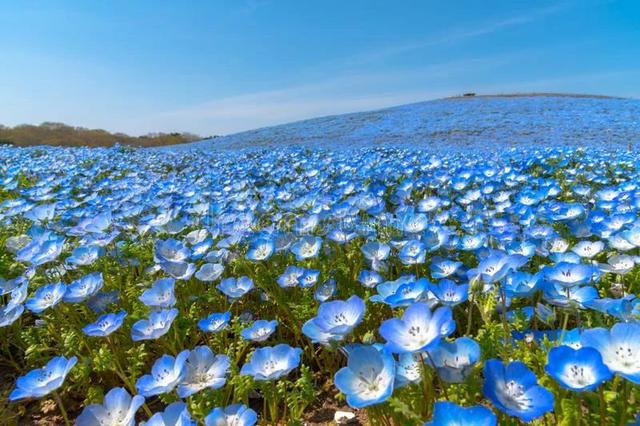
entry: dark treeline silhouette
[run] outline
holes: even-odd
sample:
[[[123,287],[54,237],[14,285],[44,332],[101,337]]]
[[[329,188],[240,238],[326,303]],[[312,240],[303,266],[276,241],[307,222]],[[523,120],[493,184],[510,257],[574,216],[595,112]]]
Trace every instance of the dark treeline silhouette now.
[[[100,129],[89,129],[81,127],[75,127],[60,123],[45,122],[39,125],[20,125],[13,127],[0,126],[0,145],[7,144],[18,146],[50,145],[59,146],[87,146],[91,147],[106,146],[111,146],[116,144],[146,147],[180,144],[202,139],[200,136],[188,133],[153,133],[141,136],[131,136],[121,133],[113,133]]]

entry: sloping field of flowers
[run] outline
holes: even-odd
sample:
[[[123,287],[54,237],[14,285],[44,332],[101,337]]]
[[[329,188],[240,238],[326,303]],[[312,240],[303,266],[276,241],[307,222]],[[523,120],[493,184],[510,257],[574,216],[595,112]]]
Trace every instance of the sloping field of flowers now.
[[[355,422],[379,425],[466,424],[625,425],[635,421],[640,401],[640,256],[640,155],[620,148],[483,150],[438,152],[387,147],[337,151],[286,148],[236,153],[113,149],[5,148],[0,149],[0,423],[75,422],[79,425],[180,425],[327,424],[338,409],[356,415]]]

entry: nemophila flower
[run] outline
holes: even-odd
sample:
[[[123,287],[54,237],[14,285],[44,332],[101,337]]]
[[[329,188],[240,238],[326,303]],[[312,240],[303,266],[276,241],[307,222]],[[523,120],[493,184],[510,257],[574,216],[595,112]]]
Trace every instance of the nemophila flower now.
[[[220,291],[227,296],[233,299],[240,298],[254,288],[254,284],[251,278],[245,276],[237,278],[233,277],[225,278],[215,287]]]
[[[515,270],[525,264],[528,259],[524,256],[516,254],[511,255],[498,251],[492,251],[487,257],[481,260],[477,268],[472,269],[467,272],[467,277],[470,279],[480,278],[485,284],[493,283],[502,279],[510,272]]]
[[[8,326],[12,324],[21,316],[24,311],[24,306],[21,304],[17,304],[11,305],[9,304],[0,308],[0,328]]]
[[[472,251],[480,249],[484,244],[487,238],[487,235],[483,233],[478,233],[473,235],[463,235],[458,245],[460,250],[467,251]]]
[[[197,422],[193,420],[189,412],[185,403],[181,401],[177,401],[172,403],[165,408],[164,412],[155,413],[147,422],[142,423],[142,426],[196,426]]]
[[[221,276],[224,271],[224,265],[217,263],[204,263],[200,268],[195,274],[195,278],[201,281],[207,282],[211,282],[217,280]]]
[[[166,261],[158,264],[163,271],[172,277],[178,280],[187,280],[193,275],[196,270],[196,266],[192,263],[184,262],[172,262]]]
[[[254,426],[257,422],[257,414],[255,411],[243,404],[233,404],[223,409],[219,407],[212,410],[205,418],[205,426]]]
[[[133,324],[131,331],[131,336],[133,341],[150,340],[159,338],[168,332],[172,323],[179,313],[178,309],[172,308],[173,309],[168,309],[151,312],[148,319],[142,319]]]
[[[590,285],[569,287],[565,287],[558,284],[554,284],[550,282],[546,282],[543,291],[543,298],[548,302],[554,305],[564,307],[572,306],[583,309],[592,301],[598,297],[598,292],[596,288]]]
[[[108,336],[121,327],[127,314],[124,310],[117,313],[110,313],[102,315],[93,323],[89,324],[82,329],[84,333],[89,336],[102,337]]]
[[[299,279],[300,287],[305,288],[309,288],[315,285],[321,272],[319,270],[309,269],[304,269],[304,273],[302,275]]]
[[[361,250],[366,259],[372,262],[372,263],[376,263],[387,259],[389,255],[390,251],[390,246],[384,243],[373,241],[365,244],[361,246]]]
[[[76,426],[101,426],[105,425],[126,426],[135,426],[135,415],[139,408],[144,404],[145,398],[140,395],[131,396],[126,389],[118,387],[110,390],[104,397],[102,404],[92,404],[84,408],[82,412],[76,420]]]
[[[516,297],[528,297],[537,289],[540,281],[540,274],[531,274],[524,272],[519,271],[508,274],[506,277],[504,286],[506,295],[511,298]]]
[[[282,274],[278,277],[277,282],[279,286],[283,288],[299,286],[301,277],[303,276],[305,271],[304,268],[301,268],[294,265],[289,265]]]
[[[441,340],[434,348],[429,350],[430,359],[425,359],[425,361],[433,361],[434,366],[437,370],[439,377],[444,381],[448,383],[460,383],[464,382],[471,372],[474,366],[480,360],[480,346],[476,341],[468,337],[461,337],[451,342]]]
[[[66,377],[69,372],[77,362],[77,357],[66,358],[61,355],[50,360],[44,367],[32,370],[25,375],[18,378],[16,382],[16,387],[9,395],[9,400],[12,401],[28,398],[40,398],[59,388],[63,383]]]
[[[228,326],[231,317],[231,313],[228,311],[223,313],[213,313],[205,318],[198,321],[198,328],[205,332],[212,332],[212,333],[220,331],[224,329]]]
[[[390,281],[384,282],[376,286],[378,294],[371,296],[369,300],[373,302],[379,302],[387,304],[393,308],[407,306],[418,301],[421,301],[427,298],[430,284],[426,278],[416,280],[414,276],[405,275],[394,281]]]
[[[598,350],[588,347],[577,349],[562,345],[553,348],[549,351],[547,364],[545,366],[545,371],[559,383],[563,388],[575,391],[584,391],[593,390],[603,383],[609,380],[612,376],[608,367],[603,363],[602,358]]]
[[[579,241],[571,250],[579,256],[583,258],[590,259],[600,253],[604,248],[604,243],[601,241]]]
[[[392,353],[407,353],[421,351],[433,348],[439,342],[441,338],[450,335],[455,329],[455,321],[453,320],[451,308],[443,307],[437,308],[433,313],[425,303],[417,302],[408,307],[401,318],[392,318],[384,321],[379,328],[380,335],[387,341],[386,346]]]
[[[299,261],[317,256],[319,252],[322,245],[322,239],[319,237],[308,236],[304,236],[299,240],[292,245],[290,251],[296,256],[296,260]]]
[[[56,207],[55,202],[51,204],[44,204],[38,205],[34,207],[23,215],[26,218],[30,220],[35,223],[39,224],[43,222],[48,222],[52,220],[54,216]]]
[[[420,353],[406,353],[398,356],[398,359],[396,363],[395,388],[399,388],[412,383],[420,383],[422,376],[422,366],[424,362]]]
[[[31,236],[33,240],[16,253],[16,260],[19,262],[23,262],[31,264],[33,266],[38,266],[54,260],[59,256],[62,251],[65,242],[65,238],[57,235],[49,231],[43,231]]]
[[[139,298],[139,300],[147,306],[153,307],[166,308],[174,306],[176,302],[175,291],[174,293],[175,281],[173,278],[163,278],[155,281],[149,289],[145,290]]]
[[[582,332],[581,339],[582,346],[596,349],[602,356],[603,362],[612,372],[625,378],[637,384],[640,384],[640,323],[617,323],[609,330],[602,328],[597,328],[587,329]]]
[[[100,248],[96,246],[82,246],[74,249],[71,256],[66,259],[67,264],[71,264],[75,266],[85,266],[90,265],[96,261],[100,255]]]
[[[182,381],[186,374],[186,361],[190,353],[188,350],[184,350],[175,357],[168,355],[163,355],[157,359],[152,367],[151,374],[145,375],[138,379],[135,386],[139,394],[145,397],[148,397],[170,392]]]
[[[568,262],[562,262],[555,265],[545,267],[544,272],[544,277],[548,282],[566,287],[572,287],[589,283],[596,279],[598,275],[598,270],[593,265],[566,263]]]
[[[314,298],[320,302],[324,302],[326,301],[335,295],[337,288],[337,284],[335,279],[330,279],[325,281],[317,287],[314,293]]]
[[[246,255],[246,258],[253,261],[260,261],[268,259],[275,251],[275,241],[272,239],[263,237],[259,237],[261,238],[254,239],[251,243],[248,251]]]
[[[634,258],[628,255],[616,255],[609,258],[606,264],[599,264],[599,269],[604,272],[619,274],[625,274],[634,268],[636,262]]]
[[[67,288],[65,284],[60,282],[52,284],[44,285],[36,290],[32,297],[26,300],[25,305],[26,308],[35,313],[40,313],[47,309],[56,305],[62,300]]]
[[[412,265],[424,263],[425,261],[426,252],[425,245],[421,242],[417,240],[412,240],[405,243],[400,250],[398,254],[398,257],[403,264],[408,265]]]
[[[264,347],[256,349],[251,357],[250,361],[244,364],[240,372],[241,375],[251,375],[256,381],[268,381],[277,379],[288,374],[300,365],[300,358],[302,351],[300,348],[294,348],[286,344],[280,344],[272,347]]]
[[[177,393],[179,397],[185,398],[206,388],[217,389],[223,386],[226,382],[226,378],[230,365],[229,358],[225,355],[215,355],[211,349],[207,346],[198,346],[191,351],[186,361],[186,371],[184,377],[177,387]]]
[[[192,246],[191,254],[190,258],[193,260],[198,260],[205,256],[212,244],[212,239],[207,239],[207,240],[197,243]]]
[[[345,301],[339,300],[331,301],[322,303],[318,309],[317,315],[305,323],[302,328],[302,332],[314,341],[325,344],[332,340],[336,341],[341,340],[355,328],[362,320],[365,310],[365,304],[362,299],[354,295]]]
[[[254,322],[251,326],[246,328],[241,331],[241,335],[243,339],[258,342],[262,342],[266,340],[274,333],[276,328],[278,324],[277,320],[268,321],[266,320],[259,320]]]
[[[345,230],[337,228],[333,228],[327,235],[328,239],[335,242],[339,244],[345,244],[354,239],[358,235],[352,232],[348,232]]]
[[[490,359],[485,362],[483,371],[485,380],[482,390],[484,395],[493,403],[496,408],[510,416],[517,417],[526,423],[553,410],[554,404],[553,394],[543,387],[537,384],[537,379],[534,373],[522,362],[516,361],[511,362],[505,366],[500,360]]]
[[[432,262],[430,266],[431,272],[431,276],[436,279],[445,278],[455,273],[462,266],[462,262],[437,257],[432,259]]]
[[[497,425],[497,419],[494,413],[487,408],[481,405],[477,405],[469,407],[463,407],[448,401],[436,401],[434,404],[434,413],[431,421],[424,424],[424,426],[493,426]]]
[[[102,273],[97,272],[95,273],[88,274],[70,283],[67,287],[63,299],[66,302],[82,302],[94,295],[102,288],[104,283]]]
[[[362,408],[383,402],[390,397],[394,389],[395,371],[395,361],[392,355],[384,348],[378,350],[375,346],[363,345],[355,345],[347,351],[348,360],[347,366],[340,369],[334,376],[334,384],[346,397],[347,404],[354,408]]]
[[[458,285],[451,280],[443,279],[439,283],[430,285],[429,289],[438,301],[440,303],[447,306],[455,306],[467,300],[468,298],[469,284],[464,284]]]
[[[182,242],[171,238],[166,240],[158,240],[155,245],[154,252],[154,259],[156,263],[171,262],[185,262],[190,256],[190,249]]]
[[[358,276],[358,280],[363,286],[368,288],[372,288],[383,281],[382,276],[378,272],[367,270],[362,270]]]

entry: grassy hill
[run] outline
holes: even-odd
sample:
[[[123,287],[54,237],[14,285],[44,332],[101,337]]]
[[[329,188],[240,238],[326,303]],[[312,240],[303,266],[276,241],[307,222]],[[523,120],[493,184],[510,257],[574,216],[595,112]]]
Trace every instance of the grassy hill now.
[[[588,146],[593,142],[629,145],[640,142],[640,100],[600,96],[534,93],[482,96],[455,97],[398,106],[379,110],[322,117],[248,131],[184,145],[180,148],[224,149],[263,148],[278,146],[298,145],[308,147],[349,148],[375,145],[420,146],[438,149],[504,147],[526,144],[536,145],[573,145]]]

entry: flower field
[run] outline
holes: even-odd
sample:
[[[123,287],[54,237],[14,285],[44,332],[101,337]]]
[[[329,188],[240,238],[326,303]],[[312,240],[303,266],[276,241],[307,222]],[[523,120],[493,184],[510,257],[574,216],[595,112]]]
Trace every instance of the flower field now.
[[[365,147],[349,150],[285,147],[249,151],[35,148],[0,147],[0,423],[4,424],[153,425],[227,425],[326,424],[338,421],[337,410],[356,416],[350,421],[374,425],[633,425],[640,410],[640,243],[640,155],[627,147],[598,145],[586,148],[523,148],[437,151],[412,147]]]

